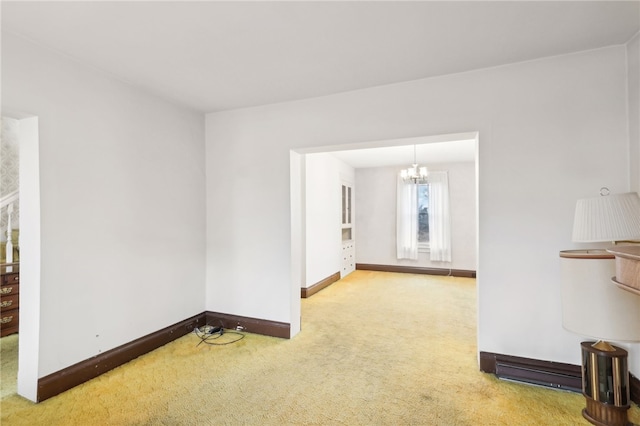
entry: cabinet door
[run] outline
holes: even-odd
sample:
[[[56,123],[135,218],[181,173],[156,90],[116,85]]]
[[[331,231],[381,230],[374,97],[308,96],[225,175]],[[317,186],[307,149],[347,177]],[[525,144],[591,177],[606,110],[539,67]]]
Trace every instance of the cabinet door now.
[[[350,225],[352,222],[352,187],[343,183],[341,190],[342,190],[342,219],[341,221],[342,225]]]
[[[349,186],[347,186],[347,208],[346,206],[347,214],[347,224],[351,224],[351,216],[352,192],[352,188]]]
[[[341,278],[342,278],[355,270],[355,244],[351,241],[342,244],[342,259]]]
[[[344,225],[346,222],[346,187],[347,189],[346,185],[342,185],[342,216],[341,223]]]

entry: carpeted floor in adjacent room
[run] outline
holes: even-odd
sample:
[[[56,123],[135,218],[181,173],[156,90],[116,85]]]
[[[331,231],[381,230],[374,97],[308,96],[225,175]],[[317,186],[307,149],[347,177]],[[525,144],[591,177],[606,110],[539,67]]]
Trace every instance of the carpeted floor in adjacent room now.
[[[39,404],[33,404],[15,394],[17,336],[1,339],[2,377],[1,425],[18,425],[343,425],[589,425],[581,416],[584,399],[582,395],[497,380],[494,376],[478,372],[476,341],[476,292],[474,279],[360,271],[356,272],[302,302],[302,333],[290,340],[248,334],[237,343],[221,346],[198,345],[200,339],[190,334],[91,381]],[[640,425],[640,408],[634,406],[630,412],[631,421]],[[229,333],[219,340],[235,337]]]

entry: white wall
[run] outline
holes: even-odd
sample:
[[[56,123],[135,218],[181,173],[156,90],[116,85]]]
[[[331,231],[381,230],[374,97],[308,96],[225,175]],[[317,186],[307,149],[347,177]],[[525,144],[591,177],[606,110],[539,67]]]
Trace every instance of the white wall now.
[[[401,167],[356,169],[356,183],[357,187],[356,204],[359,208],[356,217],[359,232],[356,242],[356,263],[388,265],[398,265],[434,268],[476,270],[476,207],[475,162],[436,164],[426,164],[430,171],[448,170],[451,210],[452,240],[452,262],[430,262],[429,253],[419,253],[418,260],[396,259],[396,179]]]
[[[627,44],[628,110],[629,134],[629,145],[630,149],[629,153],[631,190],[636,192],[640,192],[640,32]],[[630,371],[634,372],[636,377],[640,377],[640,355],[630,356],[629,363]],[[636,354],[640,354],[640,344],[636,344],[628,347]]]
[[[19,394],[33,401],[37,400],[39,361],[40,308],[41,304],[40,287],[41,269],[41,208],[38,121],[37,117],[31,117],[18,120],[18,136],[21,161],[19,169],[20,179],[19,189],[20,193],[20,203],[23,209],[23,217],[19,243],[21,255],[20,264],[20,310],[17,390]]]
[[[204,149],[204,116],[172,105],[10,34],[2,34],[2,107],[39,117],[39,167],[41,219],[41,306],[39,335],[21,337],[20,351],[37,350],[39,338],[38,376],[42,377],[204,311],[205,194]],[[22,308],[21,318],[38,314]]]
[[[305,208],[306,222],[306,275],[302,287],[307,288],[341,270],[342,249],[341,228],[341,185],[343,180],[353,184],[355,170],[329,153],[306,154],[305,164],[306,168],[306,204]]]
[[[294,102],[207,115],[207,194],[208,204],[207,309],[289,322],[292,303],[300,303],[290,297],[291,279],[291,222],[289,171],[289,150],[408,137],[479,131],[479,272],[478,350],[578,364],[580,337],[565,331],[561,324],[559,250],[578,248],[570,241],[575,200],[597,194],[600,187],[606,185],[614,192],[629,191],[626,65],[624,45],[517,64]],[[250,207],[260,205],[260,223],[253,222]]]
[[[632,190],[636,192],[640,192],[640,32],[627,43],[627,60],[628,92],[629,124],[630,154],[631,180]]]

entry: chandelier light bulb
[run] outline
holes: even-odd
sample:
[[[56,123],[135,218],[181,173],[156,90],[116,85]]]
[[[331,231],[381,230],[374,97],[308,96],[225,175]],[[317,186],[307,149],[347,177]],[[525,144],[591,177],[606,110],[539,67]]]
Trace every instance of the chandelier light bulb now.
[[[414,162],[411,167],[401,170],[400,174],[402,179],[405,181],[414,183],[415,184],[422,184],[427,183],[428,170],[426,166],[419,166],[416,159],[416,147],[414,144]]]

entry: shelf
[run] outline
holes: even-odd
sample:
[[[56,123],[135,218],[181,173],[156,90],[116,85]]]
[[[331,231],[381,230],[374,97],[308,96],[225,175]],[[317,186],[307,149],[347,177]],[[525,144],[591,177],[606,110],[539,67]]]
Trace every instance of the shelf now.
[[[636,288],[629,285],[627,285],[616,280],[616,277],[614,277],[610,280],[620,288],[624,290],[628,291],[637,295],[640,295],[640,289],[636,289]]]
[[[635,294],[640,295],[640,246],[617,246],[606,250],[615,256],[615,275],[611,280],[620,288]]]

